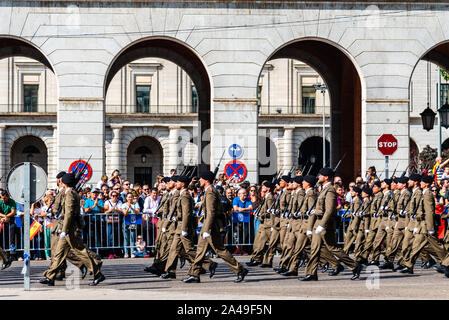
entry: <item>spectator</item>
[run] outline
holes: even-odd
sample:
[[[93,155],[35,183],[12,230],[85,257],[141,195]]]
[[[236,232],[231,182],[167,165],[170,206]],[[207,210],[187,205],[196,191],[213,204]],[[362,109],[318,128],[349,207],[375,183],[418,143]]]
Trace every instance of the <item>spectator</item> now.
[[[115,169],[112,173],[110,179],[109,177],[108,183],[109,187],[113,187],[117,184],[119,184],[121,185],[123,181],[122,180],[120,173],[118,169]]]
[[[146,242],[142,240],[142,236],[140,234],[138,237],[137,235],[137,240],[135,243],[135,249],[133,252],[133,256],[136,257],[141,257],[148,258],[149,256],[148,252],[146,250]]]
[[[126,198],[127,194],[131,191],[130,185],[130,181],[128,180],[124,180],[122,186],[121,198],[122,202],[126,202]]]
[[[0,191],[0,218],[3,218],[4,222],[8,224],[9,234],[9,242],[10,256],[15,259],[16,256],[16,226],[15,222],[16,208],[16,202],[10,198],[8,192],[2,189]]]
[[[339,176],[335,176],[334,179],[334,184],[344,185],[343,184],[343,182],[341,177]]]
[[[442,179],[449,179],[449,166],[445,166],[444,169],[442,177]]]
[[[337,198],[337,210],[339,210],[344,209],[346,205],[345,196],[345,191],[343,187],[342,186],[337,184],[336,188]]]
[[[139,214],[141,213],[138,205],[137,196],[134,202],[134,198],[133,193],[128,192],[126,196],[126,202],[121,205],[121,211],[124,215],[124,217],[131,216],[131,219],[129,220],[125,218],[122,225],[122,229],[124,237],[124,258],[128,258],[129,256],[133,257],[131,243],[135,243],[137,230],[136,220],[135,215]],[[134,219],[132,218],[134,214]],[[130,253],[128,256],[128,252]]]
[[[220,186],[224,188],[226,186],[227,182],[227,178],[226,174],[222,173],[223,174],[219,174],[217,184],[216,182],[216,186]]]
[[[159,188],[158,187],[164,177],[164,176],[160,174],[158,175],[157,176],[156,181],[154,185],[155,188]]]
[[[32,259],[35,260],[43,260],[42,257],[42,253],[40,249],[42,246],[42,229],[44,228],[40,228],[36,235],[34,237],[32,241],[33,244],[31,250],[36,252],[33,254],[35,255],[31,255]],[[33,219],[35,221],[42,225],[44,220],[42,216],[42,203],[43,202],[39,201],[38,202],[32,203],[30,207],[30,215]]]
[[[101,188],[101,192],[103,195],[103,200],[105,201],[109,199],[109,197],[110,187],[107,185],[103,185]]]
[[[43,200],[43,204],[41,212],[41,216],[43,217],[43,227],[44,239],[45,249],[44,253],[45,253],[46,260],[50,260],[51,258],[51,236],[52,218],[52,214],[50,208],[53,202],[54,197],[50,196],[44,196]]]
[[[249,243],[249,237],[248,228],[243,228],[243,224],[235,216],[239,217],[239,213],[243,215],[243,221],[249,222],[249,214],[253,209],[251,201],[248,197],[247,190],[243,187],[238,190],[238,196],[233,201],[233,209],[235,214],[233,216],[233,221],[234,231],[233,229],[234,238],[238,244],[243,243]],[[243,247],[237,244],[236,251],[232,254],[249,254],[241,248]]]
[[[253,209],[254,208],[258,208],[261,202],[260,192],[257,185],[252,185],[250,188],[250,195],[249,197],[251,201]],[[254,219],[252,216],[251,218],[253,219],[254,227],[254,236],[256,233],[260,223],[259,219]]]
[[[352,203],[352,198],[351,191],[354,189],[351,189],[355,186],[355,182],[350,182],[349,185],[348,192],[346,193],[345,200],[347,203]]]
[[[444,238],[445,228],[445,221],[443,218],[446,213],[447,215],[447,210],[445,210],[445,201],[444,197],[439,194],[439,189],[434,183],[431,188],[432,193],[434,197],[435,203],[435,214],[440,216],[441,225],[439,227],[435,226],[436,229],[438,227],[437,231],[439,240]]]
[[[177,174],[177,170],[175,169],[171,169],[170,172],[170,176],[175,176]]]
[[[160,202],[161,197],[159,195],[159,191],[155,188],[153,188],[150,195],[146,197],[143,210],[142,220],[143,228],[142,233],[147,240],[152,246],[154,244],[154,240],[156,237],[157,229],[156,229],[158,218],[155,213],[156,210]]]
[[[113,190],[111,193],[111,199],[107,200],[104,205],[104,208],[106,216],[107,238],[107,245],[109,248],[109,259],[117,258],[116,251],[114,247],[119,247],[119,236],[118,229],[119,219],[119,215],[121,211],[122,202],[117,191]]]
[[[105,205],[103,200],[99,196],[101,191],[96,188],[94,188],[90,194],[90,198],[86,200],[84,205],[85,213],[89,215],[87,218],[88,224],[88,234],[90,237],[88,240],[88,246],[91,247],[94,242],[95,247],[99,248],[102,246],[101,239],[102,226],[103,218],[102,214],[104,210]]]
[[[108,185],[108,177],[107,175],[103,175],[100,180],[97,184],[96,188],[98,189],[102,189],[103,185]]]
[[[445,199],[446,200],[448,200],[449,192],[448,194],[449,184],[449,180],[447,179],[441,179],[440,182],[440,186],[439,195]],[[447,202],[446,203],[447,205]]]
[[[140,193],[138,201],[140,210],[143,212],[145,203],[145,199],[149,196],[150,196],[150,190],[149,185],[143,185],[141,195]],[[157,192],[157,189],[156,190]]]
[[[442,179],[443,173],[443,169],[448,162],[449,162],[449,158],[443,162],[442,161],[442,157],[436,157],[435,162],[436,162],[434,166],[433,165],[432,173],[435,177],[435,181],[439,186]]]

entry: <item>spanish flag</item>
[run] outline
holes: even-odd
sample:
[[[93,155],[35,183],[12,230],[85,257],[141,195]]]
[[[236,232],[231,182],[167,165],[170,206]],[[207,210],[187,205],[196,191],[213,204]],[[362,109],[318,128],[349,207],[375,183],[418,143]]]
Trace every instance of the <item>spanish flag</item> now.
[[[39,231],[42,227],[42,226],[39,222],[35,221],[31,224],[30,229],[30,239],[31,241],[34,237]]]

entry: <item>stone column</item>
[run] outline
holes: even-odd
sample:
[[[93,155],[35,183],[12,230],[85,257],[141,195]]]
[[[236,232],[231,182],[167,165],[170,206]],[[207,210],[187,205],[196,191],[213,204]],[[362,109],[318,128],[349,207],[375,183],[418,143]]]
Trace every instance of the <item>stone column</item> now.
[[[294,142],[293,137],[294,127],[285,127],[284,131],[283,142],[283,147],[281,152],[282,162],[281,161],[282,165],[283,174],[287,174],[289,170],[291,170],[292,166],[295,164],[294,159],[294,155],[293,146]]]
[[[6,125],[0,125],[0,179],[1,177],[0,183],[0,187],[4,188],[6,185],[6,177],[7,173],[6,160],[8,155],[8,151],[5,144],[5,137]]]
[[[257,99],[214,99],[214,104],[211,113],[211,162],[210,167],[212,172],[218,163],[224,151],[224,156],[220,166],[219,173],[222,173],[226,163],[232,160],[227,150],[229,146],[235,143],[239,145],[243,148],[243,156],[239,160],[243,162],[247,169],[247,175],[246,179],[252,183],[258,183],[258,147],[258,126]]]
[[[179,148],[179,139],[181,131],[181,127],[179,126],[170,126],[169,128],[168,145],[168,155],[166,163],[168,167],[163,168],[164,175],[169,175],[171,169],[178,169],[180,164],[180,158],[178,152],[180,151]]]
[[[105,142],[104,126],[105,120],[103,99],[99,98],[61,98],[59,102],[57,118],[58,132],[58,166],[59,170],[67,170],[72,162],[81,158],[86,160],[92,155],[90,162],[93,171],[93,175],[87,184],[96,184],[100,179],[105,169]]]
[[[366,118],[362,117],[362,177],[369,166],[375,166],[378,174],[382,173],[382,177],[385,178],[384,167],[385,169],[385,157],[377,150],[377,140],[383,134],[391,134],[397,138],[398,142],[398,149],[389,159],[389,172],[390,176],[397,164],[397,174],[399,174],[408,167],[409,159],[409,108],[407,99],[366,99]]]
[[[118,169],[121,173],[127,170],[123,170],[121,160],[122,156],[121,139],[121,130],[124,126],[115,125],[111,125],[112,133],[111,149],[111,153],[107,156],[110,157],[111,161],[110,160],[111,168],[111,172],[107,172],[105,173],[109,176],[111,175],[113,170]]]

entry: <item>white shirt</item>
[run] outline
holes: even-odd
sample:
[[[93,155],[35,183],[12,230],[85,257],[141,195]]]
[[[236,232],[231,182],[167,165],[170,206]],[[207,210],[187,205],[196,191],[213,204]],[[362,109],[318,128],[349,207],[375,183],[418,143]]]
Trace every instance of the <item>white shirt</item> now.
[[[153,215],[159,204],[161,198],[159,195],[156,200],[152,200],[154,199],[150,196],[145,198],[144,207],[143,212],[148,214]]]

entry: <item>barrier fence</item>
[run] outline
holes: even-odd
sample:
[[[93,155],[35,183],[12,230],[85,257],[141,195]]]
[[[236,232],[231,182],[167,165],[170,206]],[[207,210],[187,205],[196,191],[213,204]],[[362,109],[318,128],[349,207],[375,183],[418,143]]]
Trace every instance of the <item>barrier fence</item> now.
[[[119,255],[126,254],[130,257],[133,253],[138,254],[135,244],[137,236],[141,236],[146,245],[146,250],[141,255],[149,254],[154,248],[157,231],[156,227],[158,219],[147,214],[129,214],[125,216],[121,214],[86,214],[81,216],[83,227],[82,237],[85,244],[92,250],[102,255],[115,254]],[[258,226],[258,220],[254,218],[252,214],[243,214],[234,212],[228,218],[226,232],[224,239],[225,246],[231,247],[236,246],[241,246],[245,252],[251,251]],[[14,222],[4,223],[1,230],[0,245],[4,250],[21,256],[23,251],[23,216],[15,218]],[[43,225],[35,235],[30,245],[32,259],[50,257],[50,234],[51,224],[46,226],[39,216],[37,220]],[[344,244],[344,235],[350,219],[339,218],[336,233],[337,244]],[[202,226],[202,217],[196,217],[198,224],[195,235],[198,236]],[[346,210],[340,210],[340,215]]]

